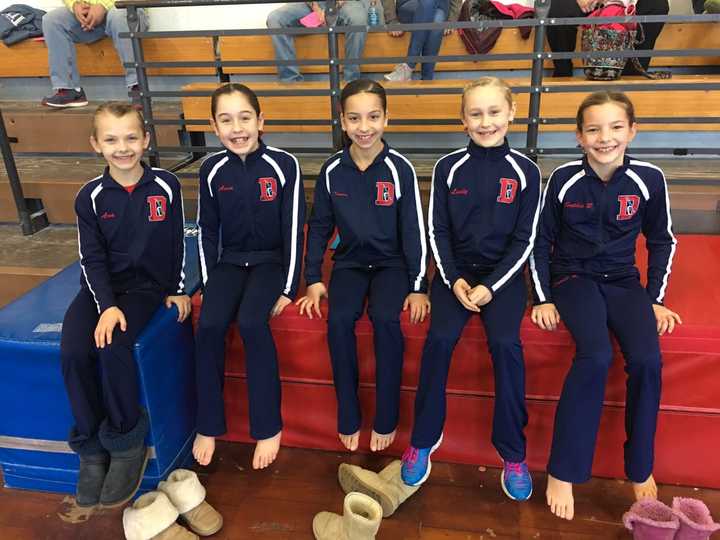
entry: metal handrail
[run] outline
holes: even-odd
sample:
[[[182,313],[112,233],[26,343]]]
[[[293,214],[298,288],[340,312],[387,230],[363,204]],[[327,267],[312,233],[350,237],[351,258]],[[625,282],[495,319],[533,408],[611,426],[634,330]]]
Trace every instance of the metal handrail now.
[[[514,87],[512,91],[530,94],[528,116],[521,123],[528,125],[526,147],[534,155],[551,151],[538,148],[539,126],[544,124],[571,123],[572,119],[545,119],[540,116],[541,97],[543,93],[590,91],[606,88],[604,83],[575,85],[543,85],[544,62],[548,60],[605,57],[607,53],[578,51],[557,53],[545,50],[545,29],[549,26],[617,22],[720,22],[720,15],[658,15],[607,17],[549,18],[550,0],[536,0],[535,6],[536,18],[513,20],[491,20],[478,23],[468,21],[367,26],[337,26],[336,0],[329,0],[326,4],[326,26],[318,28],[253,29],[186,31],[141,31],[131,25],[129,34],[134,46],[142,52],[142,39],[205,36],[214,37],[283,34],[287,35],[326,34],[328,41],[328,58],[320,58],[297,60],[225,60],[181,62],[144,62],[140,53],[135,55],[136,61],[128,66],[136,68],[146,113],[149,131],[155,133],[150,100],[155,97],[209,96],[211,91],[152,91],[142,81],[147,82],[146,68],[215,67],[220,73],[224,67],[248,67],[290,65],[329,65],[329,84],[327,89],[282,89],[257,91],[258,96],[328,96],[331,100],[331,119],[333,146],[338,149],[342,143],[338,102],[340,90],[339,67],[349,62],[359,65],[406,61],[421,62],[462,62],[484,60],[528,60],[532,62],[530,84]],[[375,32],[473,28],[494,28],[535,27],[533,52],[471,55],[445,55],[406,57],[369,57],[358,59],[344,59],[338,53],[338,35],[354,31]],[[115,3],[118,8],[127,8],[129,20],[137,18],[136,12],[138,8],[158,7],[243,5],[273,3],[267,0],[121,0]],[[612,55],[626,58],[661,56],[713,56],[720,53],[714,49],[707,48],[690,50],[621,51]],[[459,94],[462,89],[451,87],[430,87],[426,88],[388,88],[386,93],[397,95],[437,94]],[[699,82],[663,83],[662,88],[668,90],[687,89],[720,90],[720,83]],[[650,83],[614,84],[616,90],[657,91],[657,84]],[[404,125],[438,125],[449,124],[440,120],[417,119],[402,121]],[[274,123],[285,125],[327,125],[328,121],[320,118],[317,122],[283,121],[278,119]],[[158,146],[151,138],[151,160],[157,160]],[[193,152],[205,146],[192,145]],[[668,121],[677,123],[679,119],[669,117]]]

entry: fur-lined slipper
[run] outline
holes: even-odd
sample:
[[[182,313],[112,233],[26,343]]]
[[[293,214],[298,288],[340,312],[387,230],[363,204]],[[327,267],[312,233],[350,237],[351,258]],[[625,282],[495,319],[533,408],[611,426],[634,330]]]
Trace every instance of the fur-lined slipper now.
[[[159,483],[158,490],[164,492],[179,512],[181,517],[194,532],[201,536],[210,536],[220,530],[223,524],[223,518],[214,508],[205,501],[206,491],[204,487],[200,482],[195,472],[185,469],[177,469],[170,474],[167,480]]]
[[[126,540],[197,540],[198,536],[177,524],[178,511],[173,505],[165,494],[156,490],[145,494],[138,498],[131,507],[125,509],[123,515],[123,526]]]

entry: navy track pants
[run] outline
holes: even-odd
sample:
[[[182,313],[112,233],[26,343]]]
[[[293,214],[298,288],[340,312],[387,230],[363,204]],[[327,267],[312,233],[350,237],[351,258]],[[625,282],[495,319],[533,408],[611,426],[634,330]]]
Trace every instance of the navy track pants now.
[[[158,291],[132,291],[116,296],[117,306],[124,314],[127,324],[126,332],[122,332],[117,324],[113,332],[111,344],[101,348],[95,347],[94,332],[100,316],[93,295],[83,287],[70,305],[64,317],[61,339],[61,361],[63,377],[73,416],[76,423],[71,436],[71,443],[79,447],[97,434],[101,422],[106,419],[109,431],[117,433],[127,433],[135,427],[140,416],[139,389],[137,367],[133,355],[133,347],[138,336],[161,304],[163,297]]]
[[[613,354],[608,328],[615,334],[624,356],[627,376],[627,389],[625,424],[627,437],[624,447],[625,472],[632,482],[644,482],[652,472],[654,457],[654,440],[661,393],[661,358],[655,318],[650,298],[636,276],[613,280],[572,275],[557,278],[552,288],[553,297],[561,318],[575,340],[576,352],[572,365],[566,377],[556,413],[554,433],[548,468],[548,473],[563,481],[578,483],[586,481],[590,478],[597,434],[601,415],[607,377]]]
[[[495,399],[493,417],[492,442],[503,460],[517,462],[525,460],[526,440],[523,432],[528,420],[525,404],[525,370],[522,347],[519,334],[521,321],[526,308],[527,292],[523,275],[517,275],[489,303],[481,308],[480,316],[486,332],[489,350],[493,363],[495,387]],[[453,293],[436,273],[431,288],[432,313],[430,329],[424,345],[420,374],[420,380],[415,403],[415,416],[411,444],[417,448],[427,448],[433,446],[441,435],[446,417],[446,387],[453,351],[466,324],[473,313],[462,306]],[[475,286],[485,275],[464,270],[461,275],[471,286]]]
[[[229,326],[235,319],[244,345],[246,363],[249,409],[250,434],[255,440],[271,438],[282,430],[281,407],[281,391],[276,348],[269,326],[270,312],[281,294],[283,287],[283,271],[281,265],[271,263],[245,267],[220,262],[211,271],[203,293],[203,303],[195,339],[196,347],[196,378],[198,403],[197,422],[197,433],[214,437],[222,435],[227,432],[223,394],[225,371],[225,338]]]
[[[338,406],[338,432],[347,435],[357,432],[361,425],[361,410],[358,395],[358,363],[355,324],[362,314],[366,297],[368,301],[368,314],[373,326],[376,367],[376,412],[373,429],[376,433],[385,434],[392,432],[397,426],[399,414],[399,403],[403,361],[404,341],[399,319],[404,301],[409,292],[409,279],[405,268],[376,268],[370,269],[346,268],[333,270],[329,286],[328,341]]]

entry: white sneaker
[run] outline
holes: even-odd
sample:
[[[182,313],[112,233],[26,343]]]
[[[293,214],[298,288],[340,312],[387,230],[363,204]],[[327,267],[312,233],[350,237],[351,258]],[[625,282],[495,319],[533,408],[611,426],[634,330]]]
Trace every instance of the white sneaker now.
[[[392,72],[388,74],[384,75],[384,79],[389,81],[398,82],[404,82],[412,80],[412,74],[413,70],[405,62],[400,64],[396,65]]]

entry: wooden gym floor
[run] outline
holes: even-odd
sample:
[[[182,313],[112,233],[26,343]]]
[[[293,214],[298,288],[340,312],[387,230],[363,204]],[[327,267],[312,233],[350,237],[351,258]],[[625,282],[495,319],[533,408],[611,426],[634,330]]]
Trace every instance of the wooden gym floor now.
[[[576,518],[569,523],[552,516],[545,505],[545,476],[535,472],[535,492],[528,503],[511,502],[502,492],[499,483],[500,469],[436,463],[427,483],[392,516],[382,521],[377,540],[441,540],[628,539],[631,535],[621,524],[622,515],[633,502],[630,484],[617,480],[597,479],[576,488]],[[343,495],[336,478],[338,464],[351,462],[373,470],[380,470],[392,458],[283,448],[276,462],[266,471],[254,471],[250,468],[253,446],[220,442],[214,464],[202,470],[196,467],[208,492],[207,499],[224,516],[224,528],[212,538],[239,540],[311,540],[313,536],[311,526],[313,515],[322,510],[341,512]],[[62,519],[68,515],[69,498],[63,495],[3,489],[0,493],[0,537],[4,540],[117,540],[124,539],[121,522],[122,510],[100,511],[81,523],[70,523]],[[660,486],[660,498],[670,505],[673,496],[695,497],[705,501],[716,519],[720,518],[720,491],[673,486]]]

